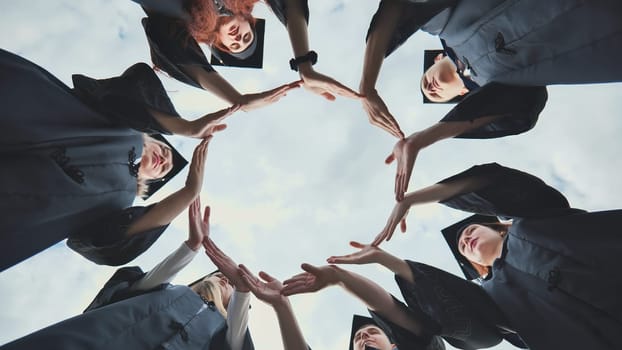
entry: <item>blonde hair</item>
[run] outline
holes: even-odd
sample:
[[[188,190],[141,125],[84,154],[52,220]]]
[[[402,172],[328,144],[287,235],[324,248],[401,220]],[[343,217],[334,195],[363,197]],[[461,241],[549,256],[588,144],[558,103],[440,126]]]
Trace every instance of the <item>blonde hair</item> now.
[[[199,295],[204,301],[208,301],[213,302],[217,309],[223,317],[227,318],[227,312],[222,301],[222,294],[219,286],[214,281],[209,279],[206,279],[191,286],[191,289]]]

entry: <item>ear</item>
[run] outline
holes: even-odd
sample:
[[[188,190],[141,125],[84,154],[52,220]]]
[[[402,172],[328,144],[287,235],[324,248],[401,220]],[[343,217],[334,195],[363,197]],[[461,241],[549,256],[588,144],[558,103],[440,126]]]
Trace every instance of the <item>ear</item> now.
[[[460,96],[462,96],[468,93],[470,91],[465,87],[463,86],[459,93]]]
[[[435,55],[434,61],[435,63],[443,59],[443,57],[444,57],[442,53],[439,53],[436,57]]]

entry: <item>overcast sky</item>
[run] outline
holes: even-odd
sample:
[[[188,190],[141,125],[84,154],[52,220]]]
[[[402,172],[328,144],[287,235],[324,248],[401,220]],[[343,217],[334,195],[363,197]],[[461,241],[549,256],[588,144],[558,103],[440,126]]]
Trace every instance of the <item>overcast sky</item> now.
[[[227,121],[228,129],[215,137],[210,146],[201,202],[212,206],[212,238],[238,262],[284,279],[299,272],[300,262],[323,264],[328,256],[352,252],[348,245],[349,240],[371,241],[382,228],[392,208],[394,167],[383,164],[395,141],[389,134],[370,126],[359,102],[341,98],[331,103],[302,89],[291,92],[277,104],[249,113],[239,112]],[[549,101],[536,127],[524,135],[490,140],[447,140],[420,152],[410,184],[411,190],[427,185],[471,166],[493,161],[535,174],[564,193],[574,207],[595,210],[617,208],[622,185],[620,148],[622,95],[621,84],[549,87]],[[118,75],[133,62],[149,62],[149,52],[140,21],[145,14],[130,0],[42,0],[20,1],[0,0],[0,46],[36,62],[70,85],[72,72],[102,78]],[[93,265],[60,243],[40,254],[0,274],[0,345],[81,312],[116,268]],[[310,47],[320,55],[315,69],[357,89],[362,65],[365,32],[378,3],[374,0],[312,0],[310,6]],[[418,33],[385,62],[377,89],[407,134],[423,128],[441,119],[451,106],[422,106],[418,84],[421,74],[422,50],[441,46],[434,37]],[[352,313],[366,313],[364,306],[336,286],[316,294],[291,297],[295,311],[310,346],[315,349],[344,350],[347,346]],[[458,274],[458,268],[441,238],[438,230],[467,215],[435,204],[411,209],[407,234],[398,234],[382,247],[399,257],[424,262]],[[292,55],[286,31],[264,4],[256,5],[256,15],[267,19],[264,70],[221,68],[220,73],[242,92],[256,92],[299,79],[287,66]],[[228,106],[205,92],[159,75],[180,113],[189,120]],[[250,314],[250,328],[257,349],[281,349],[278,327],[272,311],[255,299]],[[148,270],[172,251],[187,237],[187,213],[181,214],[150,250],[131,263]],[[374,266],[346,267],[371,278],[402,299],[390,272]],[[208,258],[201,254],[176,278],[175,283],[185,284],[214,269]],[[149,202],[160,199],[183,185],[187,171],[183,172]],[[172,140],[189,160],[197,140],[177,137]],[[512,349],[508,343],[502,343],[494,349]]]

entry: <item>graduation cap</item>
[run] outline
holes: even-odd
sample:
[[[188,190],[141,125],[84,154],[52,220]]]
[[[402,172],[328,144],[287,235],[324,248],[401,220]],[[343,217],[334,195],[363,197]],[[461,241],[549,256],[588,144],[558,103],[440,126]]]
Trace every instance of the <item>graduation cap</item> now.
[[[349,346],[349,350],[354,350],[354,340],[356,332],[361,328],[368,325],[372,325],[377,327],[383,330],[387,336],[390,343],[394,343],[391,333],[386,331],[387,327],[384,327],[377,322],[377,321],[372,318],[355,314],[353,316],[351,332]],[[377,349],[366,345],[365,349],[368,350]]]
[[[248,68],[262,68],[263,64],[263,54],[265,30],[265,19],[256,18],[256,21],[253,28],[254,33],[253,40],[249,46],[243,51],[238,53],[226,52],[214,46],[210,47],[211,53],[211,64],[217,66],[226,66]]]
[[[494,216],[489,216],[476,214],[469,217],[441,230],[444,237],[460,267],[463,273],[467,279],[471,280],[480,278],[480,276],[476,269],[473,267],[469,260],[460,253],[458,249],[458,240],[463,230],[468,226],[472,224],[499,223],[499,220]]]
[[[210,277],[215,274],[219,272],[220,272],[220,270],[216,270],[212,272],[206,275],[205,275],[198,279],[194,281],[187,285],[189,286],[187,287],[191,287],[201,282],[206,278]]]
[[[141,198],[145,200],[147,199],[162,187],[183,169],[188,163],[188,162],[172,145],[166,138],[159,134],[153,134],[149,136],[157,140],[166,144],[171,149],[172,153],[173,168],[162,178],[148,181],[148,185],[149,187],[146,194]]]
[[[441,49],[437,49],[435,50],[424,50],[424,57],[423,72],[425,73],[435,62],[435,57],[441,54],[446,57],[445,51]],[[422,95],[423,99],[423,103],[438,103],[453,104],[458,103],[464,99],[467,94],[463,95],[459,95],[447,101],[443,102],[436,102],[429,100],[423,92],[423,90],[421,90]]]

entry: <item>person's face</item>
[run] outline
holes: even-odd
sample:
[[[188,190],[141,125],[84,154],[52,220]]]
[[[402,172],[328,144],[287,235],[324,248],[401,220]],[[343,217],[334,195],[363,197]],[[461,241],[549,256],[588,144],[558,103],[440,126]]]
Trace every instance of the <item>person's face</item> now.
[[[153,139],[147,138],[144,143],[142,157],[140,164],[139,173],[144,179],[156,179],[161,178],[170,172],[173,167],[172,152],[170,148],[165,144]]]
[[[463,95],[468,91],[465,87],[460,77],[456,71],[456,67],[449,57],[444,57],[440,54],[435,57],[435,62],[424,74],[421,81],[421,88],[426,97],[431,101],[436,102],[446,102],[459,95]]]
[[[218,31],[219,38],[222,43],[230,52],[237,53],[244,51],[251,43],[254,37],[254,33],[249,22],[240,15],[232,16],[230,21],[225,24],[221,25]]]
[[[231,297],[233,293],[233,286],[229,281],[227,277],[225,277],[222,273],[218,272],[207,278],[209,280],[219,286],[221,293],[222,299],[222,303],[225,308],[227,308]]]
[[[365,325],[357,330],[354,337],[354,350],[364,350],[366,345],[372,347],[382,350],[391,350],[393,347],[388,338],[386,334],[378,327],[374,325]]]
[[[486,226],[477,224],[473,224],[466,227],[463,231],[458,241],[458,249],[461,254],[469,260],[485,266],[491,266],[495,259],[499,257],[501,247],[503,243],[503,238],[499,232]]]

